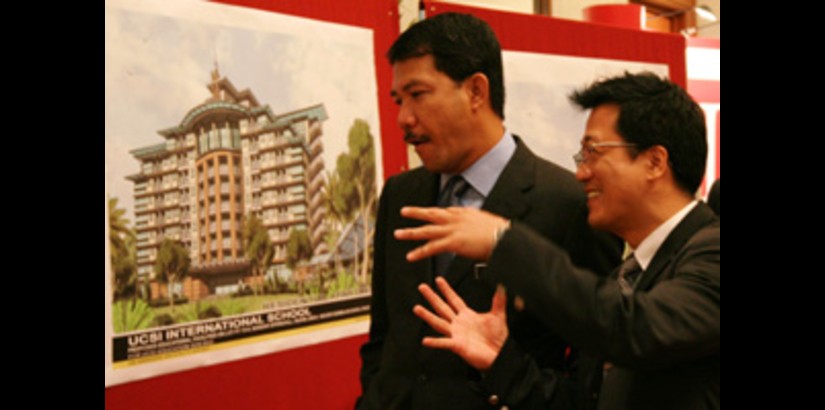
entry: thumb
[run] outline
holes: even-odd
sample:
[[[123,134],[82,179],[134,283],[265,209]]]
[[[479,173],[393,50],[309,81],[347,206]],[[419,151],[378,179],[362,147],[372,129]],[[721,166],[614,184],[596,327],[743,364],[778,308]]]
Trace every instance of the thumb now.
[[[506,318],[506,300],[507,302],[506,290],[503,285],[499,284],[493,297],[491,311],[492,315],[499,316]]]

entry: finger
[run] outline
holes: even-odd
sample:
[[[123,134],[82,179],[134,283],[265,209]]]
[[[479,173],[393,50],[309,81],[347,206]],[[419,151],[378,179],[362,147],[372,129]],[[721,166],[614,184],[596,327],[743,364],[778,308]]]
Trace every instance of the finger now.
[[[451,323],[455,317],[455,311],[426,284],[421,284],[418,288],[420,292],[429,303],[438,315],[443,319]]]
[[[401,240],[427,240],[444,237],[452,231],[443,225],[433,225],[431,224],[413,228],[397,229],[394,232],[395,238]]]
[[[466,305],[461,297],[456,293],[453,290],[447,281],[442,277],[436,277],[436,283],[442,293],[449,304],[457,312],[467,309]]]
[[[436,224],[440,224],[446,222],[448,218],[448,214],[444,208],[432,207],[414,207],[406,206],[401,209],[401,215],[407,218],[421,220]]]
[[[505,287],[502,285],[498,285],[492,301],[491,314],[497,316],[506,317],[506,303],[507,299]]]
[[[433,239],[407,253],[406,257],[409,262],[414,262],[438,254],[452,251],[450,249],[452,241],[450,237],[441,237],[443,238]]]
[[[423,320],[435,330],[440,333],[447,336],[451,335],[449,323],[440,317],[434,314],[425,308],[420,305],[415,305],[413,309],[414,314]]]
[[[443,337],[439,338],[433,337],[424,337],[422,341],[422,345],[426,347],[440,349],[455,351],[457,347],[457,343],[449,338]]]

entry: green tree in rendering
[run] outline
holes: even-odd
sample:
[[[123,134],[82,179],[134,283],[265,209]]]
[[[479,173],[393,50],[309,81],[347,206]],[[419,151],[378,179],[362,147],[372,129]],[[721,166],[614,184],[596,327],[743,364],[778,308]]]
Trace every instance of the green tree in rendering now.
[[[300,261],[308,261],[312,256],[312,246],[307,231],[304,229],[291,229],[287,244],[287,251],[286,264],[293,271]]]
[[[258,293],[259,283],[263,283],[263,276],[270,267],[274,253],[274,248],[267,230],[264,226],[262,220],[251,212],[246,218],[242,234],[245,248],[245,254],[251,265],[251,271],[253,278],[258,276],[262,277],[260,281],[254,281],[253,290],[256,296]],[[279,288],[278,278],[275,274],[275,287]]]
[[[296,229],[292,228],[287,243],[286,265],[293,271],[293,277],[299,285],[299,293],[302,293],[306,282],[310,278],[300,275],[296,275],[296,268],[301,261],[307,261],[311,259],[313,252],[310,239],[306,229]],[[319,290],[323,288],[323,278],[319,272],[319,278],[321,281]]]
[[[188,275],[191,262],[188,251],[180,242],[165,238],[162,243],[158,251],[156,261],[154,266],[157,279],[162,283],[169,285],[174,285]],[[170,306],[174,311],[174,296],[170,286],[169,291],[169,300]]]
[[[369,243],[375,232],[370,223],[374,218],[374,210],[377,197],[376,192],[376,175],[374,139],[370,132],[368,124],[364,120],[356,119],[350,129],[348,137],[348,152],[340,154],[337,159],[336,170],[339,177],[341,197],[343,201],[342,214],[347,220],[360,218],[365,233],[359,236],[362,240],[361,246],[362,252],[360,267],[358,257],[355,258],[355,271],[362,285],[366,283],[370,257]]]
[[[109,235],[111,258],[111,265],[113,276],[113,282],[114,300],[132,297],[136,294],[137,269],[136,264],[136,238],[134,233],[128,226],[129,220],[124,217],[126,210],[118,207],[118,198],[114,197],[108,200],[109,222]]]
[[[327,246],[331,251],[333,260],[335,264],[335,272],[340,271],[340,258],[339,251],[336,246],[341,234],[342,226],[345,220],[345,215],[346,205],[343,197],[341,193],[341,185],[337,172],[327,172],[325,182],[321,193],[323,205],[327,211],[324,219],[327,229],[325,239]]]
[[[112,315],[114,332],[119,333],[148,328],[154,318],[153,309],[143,300],[136,297],[131,299],[122,299],[114,303],[112,307]]]

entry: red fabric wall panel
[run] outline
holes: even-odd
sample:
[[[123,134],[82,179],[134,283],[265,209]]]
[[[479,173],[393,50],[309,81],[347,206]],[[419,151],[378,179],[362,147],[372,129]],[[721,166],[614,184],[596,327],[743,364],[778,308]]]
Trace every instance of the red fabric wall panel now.
[[[722,110],[718,110],[720,111],[716,111],[716,179],[719,179],[722,165],[721,161],[722,157]]]
[[[331,342],[175,373],[119,385],[105,389],[105,408],[117,410],[128,409],[302,409],[351,409],[360,391],[358,375],[360,368],[359,348],[366,340],[366,334]]]

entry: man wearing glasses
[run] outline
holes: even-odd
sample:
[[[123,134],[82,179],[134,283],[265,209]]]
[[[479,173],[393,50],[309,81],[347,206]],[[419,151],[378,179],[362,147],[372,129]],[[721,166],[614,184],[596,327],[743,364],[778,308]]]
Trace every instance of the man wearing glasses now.
[[[503,283],[512,299],[586,353],[600,360],[593,375],[590,406],[602,409],[718,409],[720,405],[720,222],[711,209],[693,198],[704,174],[707,151],[704,116],[700,108],[681,88],[648,72],[606,79],[572,95],[571,100],[582,108],[591,109],[580,150],[575,156],[577,179],[584,183],[591,226],[614,233],[625,240],[633,252],[607,279],[573,265],[565,252],[554,243],[538,236],[528,226],[477,210],[459,209],[404,208],[402,215],[432,223],[421,227],[395,231],[397,239],[429,241],[408,254],[408,259],[415,260],[445,251],[488,262],[481,278],[492,283]],[[414,312],[446,337],[424,338],[423,345],[452,351],[477,368],[494,368],[500,352],[507,350],[506,293],[496,292],[490,313],[477,313],[466,306],[444,281],[435,280],[446,302],[425,284],[418,287],[436,314],[419,305]]]

